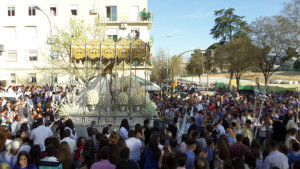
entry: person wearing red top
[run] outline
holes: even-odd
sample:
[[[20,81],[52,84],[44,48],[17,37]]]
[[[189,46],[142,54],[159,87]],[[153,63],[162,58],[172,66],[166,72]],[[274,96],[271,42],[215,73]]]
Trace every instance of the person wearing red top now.
[[[85,139],[84,137],[79,137],[76,144],[77,148],[76,153],[76,160],[78,160],[79,162],[81,152],[83,149],[85,145],[86,140]]]
[[[242,159],[242,155],[246,152],[249,152],[250,151],[249,147],[248,147],[242,143],[243,138],[244,138],[241,134],[237,134],[236,137],[237,143],[233,145],[230,149],[230,154],[231,158],[237,157],[241,159]]]

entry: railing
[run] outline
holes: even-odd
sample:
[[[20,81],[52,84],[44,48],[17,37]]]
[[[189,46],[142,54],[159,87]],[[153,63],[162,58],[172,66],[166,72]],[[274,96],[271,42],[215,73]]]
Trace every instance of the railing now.
[[[153,13],[149,13],[148,15],[148,13],[144,14],[140,13],[136,18],[130,17],[114,17],[116,16],[104,17],[106,18],[102,17],[100,20],[100,22],[115,23],[152,23],[153,21]]]
[[[88,115],[72,115],[71,118],[74,124],[76,125],[85,126],[89,126],[93,120],[94,121],[96,122],[96,126],[107,126],[110,124],[114,124],[114,126],[118,127],[121,123],[122,119],[128,119],[130,125],[132,126],[138,123],[143,124],[143,123],[146,118],[145,116],[139,116],[141,115],[134,116],[136,115],[128,116],[106,116]]]

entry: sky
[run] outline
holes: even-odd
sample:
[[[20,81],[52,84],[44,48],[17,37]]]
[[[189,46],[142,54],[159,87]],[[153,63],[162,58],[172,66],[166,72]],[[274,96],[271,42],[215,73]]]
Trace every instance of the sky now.
[[[150,36],[152,35],[154,40],[152,53],[155,57],[159,48],[169,49],[169,56],[177,55],[187,50],[199,49],[205,49],[219,40],[214,39],[210,33],[210,31],[214,25],[214,11],[222,9],[235,8],[235,14],[241,16],[245,16],[244,20],[250,23],[260,16],[267,16],[278,15],[283,8],[284,3],[289,2],[289,0],[148,0],[148,10],[152,12],[154,18],[152,27],[150,30]],[[185,60],[189,60],[190,54],[183,55]],[[167,38],[166,35],[171,35],[172,37]]]

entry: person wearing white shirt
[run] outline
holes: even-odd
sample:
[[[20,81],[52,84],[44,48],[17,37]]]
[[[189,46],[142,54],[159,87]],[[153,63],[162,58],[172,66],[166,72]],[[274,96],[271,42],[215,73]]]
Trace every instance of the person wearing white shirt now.
[[[37,144],[40,145],[41,149],[41,151],[44,151],[45,148],[44,143],[45,139],[51,136],[53,136],[53,134],[50,128],[43,125],[43,118],[39,118],[37,121],[38,127],[32,130],[32,131],[29,138],[31,139],[29,140],[33,140],[33,145]]]
[[[128,137],[129,124],[127,119],[123,119],[121,122],[119,134],[125,141],[126,139],[127,141]]]
[[[14,121],[11,126],[11,134],[12,136],[16,136],[16,132],[20,129],[21,123],[22,118],[21,117],[20,115],[16,115],[14,119]]]
[[[199,102],[198,102],[196,107],[198,112],[204,109],[203,108],[203,107],[201,103]]]
[[[140,160],[141,150],[143,145],[141,140],[136,138],[135,137],[135,132],[132,130],[130,130],[128,136],[129,138],[124,142],[126,142],[126,146],[128,147],[130,151],[130,155],[129,159],[137,162],[138,161]]]
[[[76,140],[72,139],[71,137],[70,139],[70,130],[65,130],[64,133],[64,139],[61,140],[60,143],[65,142],[63,141],[67,142],[72,152],[73,154],[76,149]]]
[[[218,124],[218,128],[220,131],[220,135],[225,135],[225,129],[222,124],[223,122],[223,120],[219,118]]]

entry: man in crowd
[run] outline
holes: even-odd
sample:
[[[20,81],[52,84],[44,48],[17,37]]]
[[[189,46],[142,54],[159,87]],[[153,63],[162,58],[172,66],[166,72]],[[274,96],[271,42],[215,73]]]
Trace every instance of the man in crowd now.
[[[45,150],[44,143],[45,139],[51,136],[53,136],[53,134],[50,128],[45,126],[44,127],[43,120],[44,119],[40,118],[37,121],[37,123],[38,127],[32,130],[32,131],[29,138],[34,141],[33,142],[34,146],[36,144],[40,145],[42,151]]]

